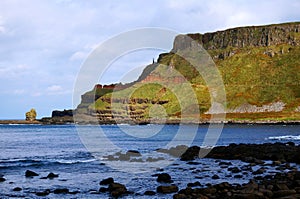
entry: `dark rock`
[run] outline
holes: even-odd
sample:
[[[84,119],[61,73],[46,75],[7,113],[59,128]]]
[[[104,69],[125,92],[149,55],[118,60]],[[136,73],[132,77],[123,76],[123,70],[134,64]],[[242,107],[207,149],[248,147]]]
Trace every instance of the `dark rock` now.
[[[287,185],[282,183],[277,183],[279,184],[276,183],[273,188],[273,190],[276,190],[274,191],[279,190],[289,190],[288,186]]]
[[[201,186],[201,183],[198,181],[197,181],[193,183],[188,183],[187,185],[188,187],[192,187]]]
[[[193,160],[198,157],[199,157],[200,147],[196,146],[191,146],[193,147],[189,147],[181,156],[181,160],[184,161],[189,161]]]
[[[142,156],[140,152],[136,150],[129,150],[126,152],[126,156],[127,155],[131,157],[138,157]]]
[[[152,196],[156,194],[156,192],[152,191],[145,191],[144,195],[147,195]]]
[[[294,163],[300,163],[300,156],[295,154],[300,154],[300,147],[298,146],[289,145],[282,143],[268,143],[264,144],[231,144],[228,146],[220,146],[214,147],[206,157],[209,158],[214,158],[227,160],[231,160],[236,159],[244,161],[251,163],[255,165],[265,163],[261,160],[269,160]]]
[[[52,111],[52,117],[63,117],[68,116],[73,117],[73,110],[69,109],[71,110],[65,110],[61,111],[57,110]]]
[[[38,176],[40,175],[30,170],[26,170],[25,175],[27,177],[31,177]]]
[[[187,195],[180,193],[182,194],[175,194],[173,197],[173,199],[184,199],[188,198]]]
[[[219,176],[215,174],[215,175],[212,176],[212,179],[220,179],[220,177]]]
[[[223,161],[219,163],[219,167],[220,166],[224,165],[229,166],[233,164],[230,162],[223,162]]]
[[[243,178],[243,175],[234,175],[234,178]]]
[[[228,168],[228,171],[231,171],[233,173],[238,173],[242,171],[237,167],[231,167],[233,168]]]
[[[171,177],[169,174],[165,173],[160,173],[162,174],[158,174],[157,178],[157,182],[167,183],[171,183],[172,182]]]
[[[51,174],[50,172],[47,176],[48,179],[51,179],[59,177],[59,175],[57,174],[55,174],[51,172]]]
[[[46,190],[39,192],[34,193],[38,196],[46,196],[50,194],[50,191],[51,190],[47,189]]]
[[[65,188],[58,188],[54,190],[53,193],[56,194],[68,194],[69,193],[69,189]]]
[[[118,183],[111,183],[108,188],[109,192],[110,192],[111,196],[116,197],[120,197],[122,195],[127,193],[127,187],[126,189],[125,185]]]
[[[178,192],[178,187],[175,185],[170,185],[168,186],[158,186],[157,188],[157,192],[160,193],[166,194]]]
[[[19,187],[16,187],[12,190],[15,191],[21,191],[23,189]]]
[[[277,198],[282,197],[288,196],[298,193],[294,190],[278,190],[280,191],[275,191],[273,192],[274,196],[279,197]]]
[[[99,192],[102,193],[103,193],[108,191],[108,188],[102,187],[100,187]]]
[[[114,179],[111,177],[104,179],[101,181],[100,180],[100,185],[108,185],[112,183],[114,183]]]
[[[255,175],[263,174],[265,171],[265,169],[263,168],[259,168],[259,169],[253,172],[251,172]]]
[[[187,162],[187,164],[192,165],[199,165],[201,163],[195,162]]]
[[[0,182],[3,182],[7,180],[3,177],[0,177]]]

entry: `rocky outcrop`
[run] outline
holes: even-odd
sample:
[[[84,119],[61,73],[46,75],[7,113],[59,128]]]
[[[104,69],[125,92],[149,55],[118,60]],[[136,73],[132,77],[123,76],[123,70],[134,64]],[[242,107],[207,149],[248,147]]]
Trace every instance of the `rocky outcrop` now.
[[[290,162],[300,164],[300,157],[297,155],[300,154],[300,146],[296,146],[291,142],[286,144],[284,143],[278,143],[270,144],[272,143],[260,144],[231,144],[228,146],[219,146],[215,147],[210,151],[206,157],[209,158],[219,159],[234,160],[236,159],[241,160],[248,162],[252,162],[257,159],[262,160],[270,160],[275,161]],[[181,159],[183,161],[189,161],[199,157],[200,147],[196,146],[192,146],[186,150],[186,152],[182,154]],[[209,149],[200,149],[203,150],[211,150]]]
[[[35,109],[31,109],[30,111],[26,112],[25,117],[26,115],[26,121],[31,121],[31,122],[36,120],[36,118],[37,114]]]
[[[261,106],[251,105],[247,103],[245,104],[239,105],[241,106],[234,108],[236,109],[231,109],[226,112],[229,113],[252,113],[269,112],[279,112],[283,110],[286,104],[280,101],[278,102],[276,102],[268,104]]]
[[[189,38],[184,35],[178,35],[175,39],[173,48],[171,52],[175,52],[191,47],[196,44],[191,43],[191,38],[201,44],[205,49],[210,50],[223,49],[233,47],[233,48],[254,47],[265,47],[273,45],[285,44],[296,45],[300,45],[300,38],[294,35],[300,31],[300,23],[298,22],[296,23],[290,23],[273,25],[263,26],[258,26],[244,27],[234,28],[222,31],[212,32],[214,33],[196,34],[188,34]],[[231,53],[227,54],[230,55]]]
[[[73,115],[73,110],[71,109],[67,110],[65,109],[62,111],[56,110],[52,111],[52,117],[63,117],[68,116],[72,117]]]

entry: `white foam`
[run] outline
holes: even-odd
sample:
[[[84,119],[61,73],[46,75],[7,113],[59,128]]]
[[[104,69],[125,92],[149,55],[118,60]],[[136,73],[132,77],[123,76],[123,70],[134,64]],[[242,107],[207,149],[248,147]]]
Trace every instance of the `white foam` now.
[[[287,135],[285,136],[272,136],[267,138],[267,139],[272,140],[300,140],[300,135],[292,136],[294,135]]]

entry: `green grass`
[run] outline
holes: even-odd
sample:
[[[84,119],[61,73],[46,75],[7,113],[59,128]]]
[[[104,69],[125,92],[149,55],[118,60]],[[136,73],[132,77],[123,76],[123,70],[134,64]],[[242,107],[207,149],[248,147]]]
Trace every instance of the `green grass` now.
[[[225,86],[227,102],[227,108],[234,108],[246,103],[253,105],[260,106],[274,102],[281,101],[287,104],[283,112],[288,113],[292,112],[296,107],[300,105],[300,47],[283,44],[282,45],[265,47],[248,47],[240,49],[230,48],[214,50],[208,52],[213,56],[230,51],[235,52],[234,55],[223,60],[215,60]],[[179,56],[172,53],[170,53],[160,57],[159,64],[151,65],[144,70],[143,77],[151,73],[155,73],[165,77],[170,77],[178,75],[169,71],[169,66],[172,63],[177,71],[181,73],[189,82],[184,84],[175,84],[163,85],[156,83],[137,83],[129,88],[112,93],[112,90],[92,90],[88,94],[96,93],[99,97],[96,102],[90,105],[88,109],[99,110],[104,110],[111,106],[105,99],[125,99],[129,97],[133,99],[147,99],[148,102],[133,104],[135,111],[143,112],[145,118],[149,118],[149,112],[153,105],[151,101],[169,101],[161,105],[165,110],[169,117],[181,116],[182,110],[188,110],[194,115],[193,111],[197,105],[202,114],[210,108],[210,94],[207,86],[203,78],[186,60]],[[292,120],[299,119],[299,114],[294,114],[293,118],[286,115],[282,117],[277,114],[269,114],[268,117],[261,114],[252,114],[249,118],[243,117],[239,118],[234,116],[233,119],[270,119],[278,117],[278,120]],[[127,108],[121,103],[114,103],[114,108],[122,110]],[[264,53],[272,50],[275,54],[272,58]],[[211,76],[211,81],[215,81],[213,76]],[[193,90],[185,89],[190,86]],[[193,55],[196,59],[198,55]],[[196,105],[194,98],[195,93]],[[299,36],[299,34],[293,36]]]

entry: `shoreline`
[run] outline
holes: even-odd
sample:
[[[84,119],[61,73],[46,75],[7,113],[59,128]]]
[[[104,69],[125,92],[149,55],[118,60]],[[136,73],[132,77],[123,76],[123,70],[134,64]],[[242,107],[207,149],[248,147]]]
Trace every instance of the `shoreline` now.
[[[163,124],[172,125],[181,125],[179,124],[188,125],[203,125],[218,124],[222,124],[227,125],[225,124],[240,125],[298,125],[300,124],[300,120],[283,121],[281,120],[259,120],[255,121],[243,120],[237,120],[215,121],[211,121],[213,122],[207,121],[200,122],[192,121],[185,121],[171,120],[163,122],[159,121],[141,121],[136,123],[132,122],[124,121],[113,122],[109,121],[110,122],[101,121],[97,122],[93,121],[87,121],[71,122],[70,120],[66,121],[58,120],[60,121],[45,121],[42,119],[44,118],[33,121],[21,120],[10,120],[12,119],[4,120],[0,120],[0,125],[23,125],[21,124],[28,125],[34,124],[43,125],[64,125],[68,124],[85,125],[113,125],[118,124],[139,125],[145,125],[154,124],[159,125]]]

